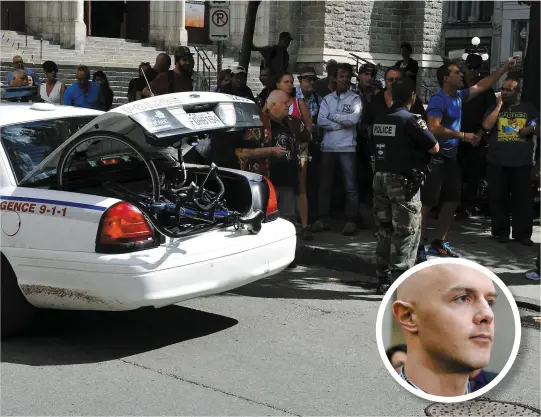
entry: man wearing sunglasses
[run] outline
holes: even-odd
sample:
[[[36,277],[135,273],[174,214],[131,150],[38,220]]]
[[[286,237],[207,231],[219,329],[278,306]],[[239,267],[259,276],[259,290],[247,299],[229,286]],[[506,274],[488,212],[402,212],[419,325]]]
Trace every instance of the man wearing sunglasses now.
[[[472,215],[476,214],[478,210],[477,203],[477,199],[480,182],[485,175],[484,146],[474,147],[471,143],[465,142],[460,142],[458,149],[457,157],[462,171],[462,180],[463,186],[462,201],[457,214],[457,219],[465,219]],[[479,134],[482,129],[482,122],[486,112],[494,106],[496,102],[496,97],[492,87],[472,99],[462,103],[462,132]],[[464,77],[465,87],[467,88],[478,83],[480,79],[480,70],[482,63],[482,59],[480,55],[474,54],[469,54],[466,60]]]
[[[101,91],[101,86],[97,83],[90,80],[90,71],[88,67],[84,65],[80,65],[76,71],[76,78],[77,82],[68,87],[65,92],[63,102],[64,105],[99,110],[104,110],[104,102]]]

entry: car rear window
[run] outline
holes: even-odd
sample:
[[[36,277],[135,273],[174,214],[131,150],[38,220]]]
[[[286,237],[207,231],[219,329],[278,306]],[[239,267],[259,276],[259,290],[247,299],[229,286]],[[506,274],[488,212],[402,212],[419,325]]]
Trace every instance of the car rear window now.
[[[28,122],[0,127],[0,137],[14,173],[17,181],[21,181],[24,177],[34,169],[50,154],[66,140],[84,126],[95,118],[95,116],[81,116]]]

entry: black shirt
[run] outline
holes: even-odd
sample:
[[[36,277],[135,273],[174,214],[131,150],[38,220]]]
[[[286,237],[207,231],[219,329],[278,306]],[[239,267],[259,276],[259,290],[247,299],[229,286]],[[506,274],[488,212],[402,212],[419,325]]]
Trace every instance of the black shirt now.
[[[147,84],[143,75],[141,75],[136,79],[135,86],[135,91],[142,91],[146,86],[147,88]],[[158,72],[151,68],[146,72],[145,73],[146,76],[149,84],[155,79],[158,74]]]
[[[487,162],[508,167],[534,166],[534,156],[535,144],[532,135],[525,137],[519,135],[519,130],[532,124],[532,122],[539,123],[539,113],[531,103],[521,102],[516,105],[510,106],[503,105],[500,111],[496,124],[489,134],[487,139],[488,145]],[[493,110],[489,109],[487,115]]]
[[[490,89],[476,96],[471,99],[462,101],[462,109],[461,130],[466,133],[476,133],[482,129],[482,122],[487,111],[495,106],[496,102],[494,90]],[[463,87],[468,89],[468,86]]]
[[[416,78],[419,71],[419,68],[418,61],[414,60],[410,58],[407,65],[403,68],[403,60],[400,60],[395,63],[395,67],[402,68],[400,69],[404,71],[404,75],[408,76],[405,72],[409,72],[413,73],[413,75],[408,77],[410,77],[414,82],[416,82]]]
[[[430,158],[428,151],[434,147],[438,142],[428,128],[424,120],[419,116],[411,113],[404,107],[396,107],[392,106],[389,113],[376,118],[373,125],[372,136],[377,172],[387,172],[400,175],[407,175],[415,169],[424,169],[429,162]]]
[[[270,162],[270,178],[274,185],[288,187],[297,188],[298,181],[297,174],[299,165],[298,148],[294,133],[291,130],[286,124],[280,123],[273,120],[270,121],[272,139],[271,143],[273,147],[283,147],[288,153],[285,157],[279,158],[272,158]]]
[[[234,95],[237,96],[245,98],[251,100],[255,102],[256,100],[251,89],[247,86],[242,87],[238,88],[234,87],[232,84],[228,84],[222,88],[220,92],[226,94]]]
[[[369,125],[373,125],[376,118],[384,115],[390,112],[392,107],[390,109],[387,105],[384,95],[385,90],[382,90],[374,96],[370,102],[364,114],[363,124]],[[426,112],[423,105],[422,101],[417,97],[415,101],[410,110],[411,113],[418,114],[426,121]]]

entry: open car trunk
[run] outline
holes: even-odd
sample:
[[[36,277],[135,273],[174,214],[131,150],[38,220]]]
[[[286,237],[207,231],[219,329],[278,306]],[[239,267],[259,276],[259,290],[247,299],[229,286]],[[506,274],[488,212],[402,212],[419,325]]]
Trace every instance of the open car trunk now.
[[[212,93],[178,93],[144,100],[128,104],[98,117],[79,131],[45,159],[41,165],[25,177],[19,185],[117,198],[131,204],[141,211],[157,232],[165,237],[178,238],[194,235],[214,228],[232,226],[240,228],[245,227],[252,233],[258,233],[262,222],[273,220],[277,215],[277,210],[269,212],[268,205],[274,191],[268,180],[256,174],[211,166],[185,164],[184,155],[192,146],[203,143],[207,147],[213,141],[228,140],[232,134],[252,128],[260,128],[259,108],[255,103],[238,97]]]

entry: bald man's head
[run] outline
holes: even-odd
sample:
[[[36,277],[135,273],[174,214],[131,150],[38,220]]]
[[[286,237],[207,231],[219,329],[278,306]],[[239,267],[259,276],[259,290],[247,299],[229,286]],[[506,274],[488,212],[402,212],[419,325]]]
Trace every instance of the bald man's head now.
[[[267,106],[270,116],[274,119],[280,121],[284,119],[288,114],[289,109],[288,105],[290,98],[284,91],[280,90],[273,90],[270,94],[267,100]]]
[[[393,304],[393,314],[396,320],[403,329],[408,347],[408,357],[419,355],[450,369],[468,372],[488,365],[494,336],[494,327],[492,307],[496,298],[495,288],[491,279],[481,271],[465,265],[453,264],[440,264],[427,267],[409,276],[397,289],[397,300]]]

